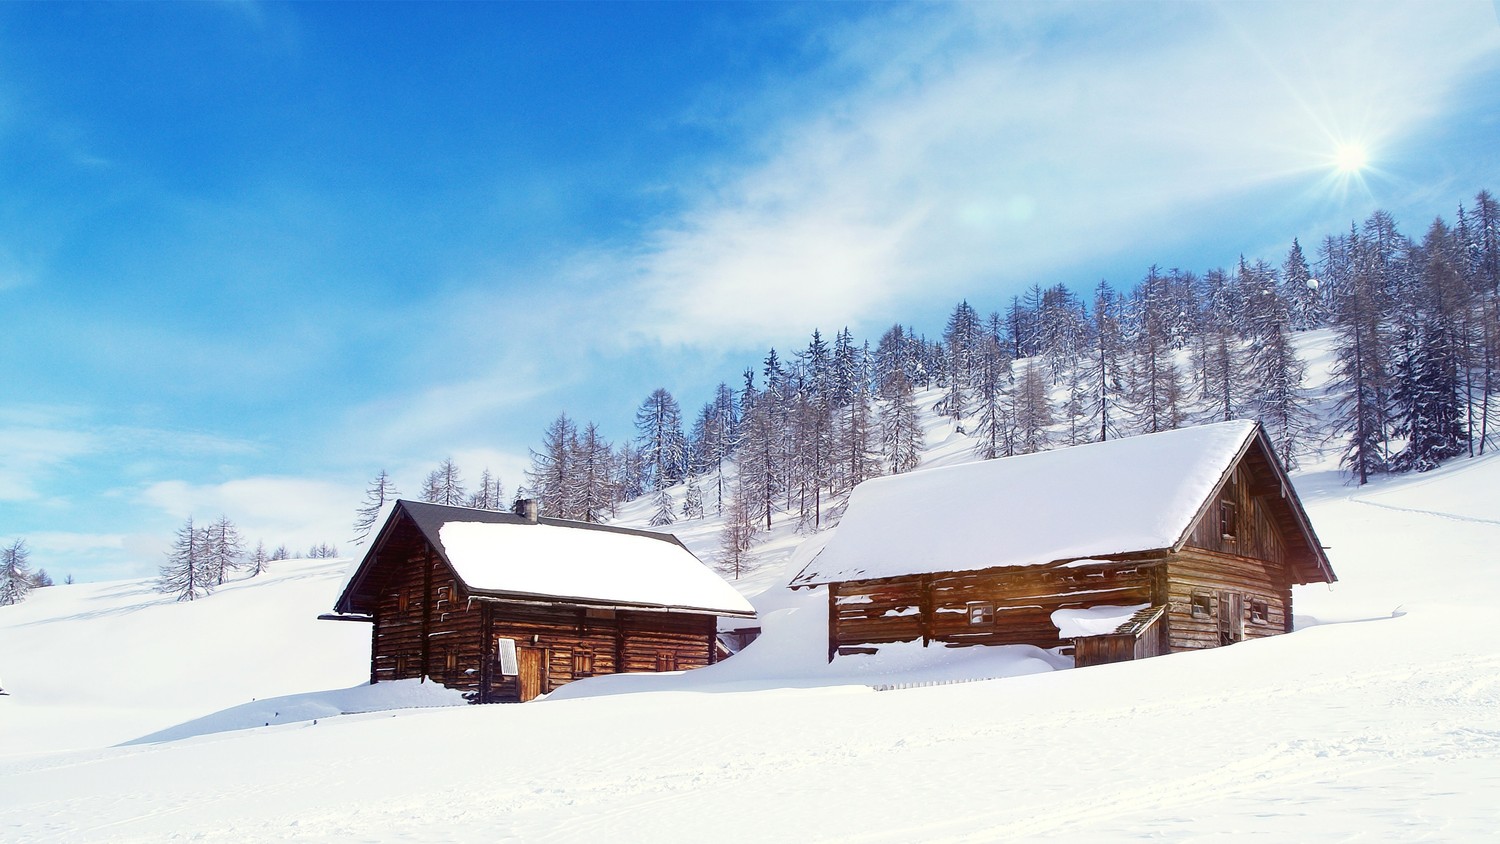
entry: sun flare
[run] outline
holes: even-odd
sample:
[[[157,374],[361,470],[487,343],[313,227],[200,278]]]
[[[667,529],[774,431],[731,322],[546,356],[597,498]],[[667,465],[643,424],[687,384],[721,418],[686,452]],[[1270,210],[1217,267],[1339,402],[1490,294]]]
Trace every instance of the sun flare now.
[[[1340,172],[1347,174],[1355,174],[1361,171],[1368,163],[1367,152],[1362,144],[1354,143],[1343,143],[1336,148],[1333,159],[1334,166]]]

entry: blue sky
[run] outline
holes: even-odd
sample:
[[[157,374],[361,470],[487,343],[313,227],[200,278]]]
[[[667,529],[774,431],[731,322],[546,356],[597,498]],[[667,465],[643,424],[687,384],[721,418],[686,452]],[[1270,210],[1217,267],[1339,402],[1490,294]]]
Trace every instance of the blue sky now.
[[[267,544],[344,543],[364,484],[383,467],[410,493],[436,462],[452,455],[472,479],[488,466],[513,490],[546,423],[563,410],[623,439],[643,396],[664,385],[692,410],[769,347],[800,347],[814,327],[874,338],[894,320],[934,333],[960,297],[987,312],[1033,282],[1129,286],[1153,263],[1202,270],[1247,255],[1280,262],[1293,235],[1310,242],[1384,207],[1413,235],[1500,177],[1500,8],[1480,3],[1106,4],[3,4],[0,16],[0,539],[27,538],[36,564],[86,580],[152,574],[180,520],[226,514]],[[1335,172],[1332,155],[1346,141],[1368,146],[1371,166],[1352,178]]]

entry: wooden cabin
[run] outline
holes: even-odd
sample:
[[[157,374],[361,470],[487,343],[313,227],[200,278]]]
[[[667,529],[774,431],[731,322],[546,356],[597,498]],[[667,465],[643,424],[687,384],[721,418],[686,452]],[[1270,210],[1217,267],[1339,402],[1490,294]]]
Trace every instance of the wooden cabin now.
[[[1078,667],[1213,647],[1292,630],[1292,585],[1336,580],[1326,555],[1262,427],[1256,422],[1234,421],[870,480],[856,488],[834,537],[791,581],[791,587],[828,587],[828,656],[872,651],[881,644],[910,641],[947,646],[1027,644],[1072,654]]]
[[[753,608],[731,586],[704,565],[671,534],[538,517],[533,502],[521,502],[515,514],[398,500],[337,601],[335,618],[371,623],[370,682],[426,678],[466,693],[473,702],[524,702],[578,678],[612,673],[676,671],[704,666],[719,659],[718,617],[754,618]]]

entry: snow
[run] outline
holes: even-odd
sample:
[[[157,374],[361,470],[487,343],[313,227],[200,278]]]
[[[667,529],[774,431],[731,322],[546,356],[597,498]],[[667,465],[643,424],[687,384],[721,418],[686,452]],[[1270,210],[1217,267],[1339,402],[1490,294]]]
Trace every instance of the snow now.
[[[1128,606],[1115,606],[1101,605],[1088,608],[1055,610],[1051,615],[1052,622],[1060,630],[1060,638],[1064,639],[1113,633],[1121,625],[1130,619],[1135,613],[1147,608],[1151,604],[1140,604]]]
[[[856,488],[834,537],[791,583],[805,585],[946,571],[967,571],[1167,548],[1182,536],[1232,460],[1255,430],[1253,422],[1232,421],[996,460],[935,468],[869,480]]]
[[[685,549],[675,543],[632,534],[540,524],[503,524],[455,521],[444,523],[438,532],[449,561],[465,584],[475,591],[542,596],[560,596],[596,602],[687,608],[723,613],[754,613],[754,609],[737,591]]]
[[[344,562],[290,561],[192,604],[176,604],[139,581],[50,587],[0,612],[0,672],[11,695],[0,697],[0,841],[640,841],[1353,840],[1490,840],[1500,815],[1500,621],[1491,597],[1500,592],[1500,458],[1492,456],[1355,489],[1327,462],[1312,461],[1293,480],[1342,580],[1294,589],[1296,631],[1219,649],[1070,671],[1065,658],[1037,649],[881,646],[876,654],[826,660],[826,593],[778,587],[831,541],[828,533],[802,538],[780,524],[757,569],[739,584],[759,610],[764,636],[725,663],[692,672],[604,677],[572,683],[543,701],[516,706],[449,706],[433,684],[357,685],[368,670],[368,627],[314,620],[337,593]],[[712,547],[710,519],[673,525],[695,549]],[[960,451],[929,436],[944,460]]]

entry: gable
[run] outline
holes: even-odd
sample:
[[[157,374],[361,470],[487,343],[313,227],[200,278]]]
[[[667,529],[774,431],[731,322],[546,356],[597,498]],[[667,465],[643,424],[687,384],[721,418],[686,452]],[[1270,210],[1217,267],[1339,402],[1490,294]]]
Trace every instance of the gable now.
[[[339,612],[370,614],[378,604],[378,590],[394,571],[409,564],[412,555],[428,549],[450,569],[468,594],[572,604],[689,611],[720,615],[753,616],[754,610],[742,596],[669,534],[551,519],[533,521],[508,513],[399,501],[350,579],[336,606]]]
[[[1015,457],[926,470],[864,482],[853,492],[843,520],[825,547],[789,583],[793,587],[934,573],[972,571],[1169,551],[1179,548],[1232,468],[1255,448],[1271,453],[1257,422],[1231,421]],[[1296,504],[1290,485],[1271,459],[1272,472]]]

